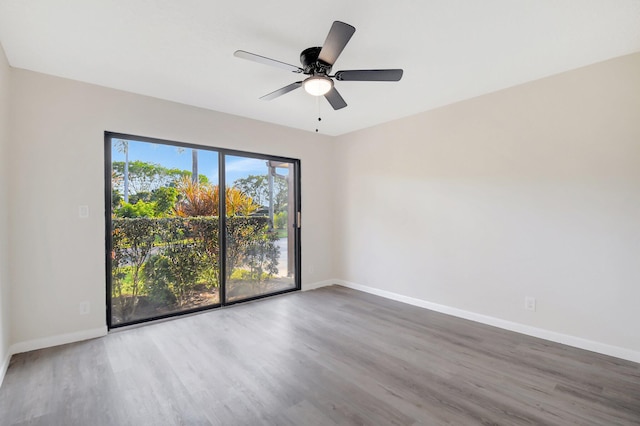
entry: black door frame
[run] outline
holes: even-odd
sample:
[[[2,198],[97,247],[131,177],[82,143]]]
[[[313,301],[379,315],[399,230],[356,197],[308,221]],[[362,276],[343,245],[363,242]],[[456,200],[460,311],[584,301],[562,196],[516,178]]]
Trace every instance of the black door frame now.
[[[204,311],[246,302],[300,290],[301,286],[301,227],[299,222],[301,213],[301,183],[300,160],[292,158],[189,143],[106,131],[104,135],[105,191],[105,252],[106,274],[106,313],[108,329],[112,329]],[[297,213],[293,219],[295,260],[295,287],[271,293],[254,296],[245,299],[226,302],[226,265],[227,261],[226,232],[226,212],[225,197],[219,197],[219,217],[218,226],[220,250],[220,276],[219,303],[215,304],[132,321],[120,324],[112,324],[112,262],[111,253],[113,249],[112,242],[112,178],[112,159],[111,152],[113,139],[119,139],[173,146],[190,149],[218,152],[218,184],[222,195],[226,189],[225,174],[225,159],[227,155],[259,159],[264,160],[285,162],[293,164],[295,210]]]

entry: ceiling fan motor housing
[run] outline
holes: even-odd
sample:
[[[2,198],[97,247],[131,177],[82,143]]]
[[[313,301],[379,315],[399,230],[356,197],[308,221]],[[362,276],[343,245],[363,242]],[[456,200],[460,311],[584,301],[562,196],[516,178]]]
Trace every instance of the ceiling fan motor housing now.
[[[314,75],[326,75],[331,71],[332,66],[323,62],[318,59],[322,47],[311,47],[302,51],[300,55],[300,61],[304,68],[303,74]]]

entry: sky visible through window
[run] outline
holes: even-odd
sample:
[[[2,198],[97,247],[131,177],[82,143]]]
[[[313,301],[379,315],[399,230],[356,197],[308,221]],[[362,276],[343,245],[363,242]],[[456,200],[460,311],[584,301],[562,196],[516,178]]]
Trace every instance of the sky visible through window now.
[[[128,141],[129,161],[141,161],[158,164],[164,167],[192,171],[192,149],[175,146],[135,141]],[[226,175],[227,185],[231,185],[237,179],[252,175],[264,175],[266,171],[266,160],[242,157],[227,156],[226,167]],[[218,152],[199,149],[198,154],[198,174],[207,176],[211,183],[218,184]],[[118,148],[119,139],[113,139],[112,162],[125,162],[125,153]]]

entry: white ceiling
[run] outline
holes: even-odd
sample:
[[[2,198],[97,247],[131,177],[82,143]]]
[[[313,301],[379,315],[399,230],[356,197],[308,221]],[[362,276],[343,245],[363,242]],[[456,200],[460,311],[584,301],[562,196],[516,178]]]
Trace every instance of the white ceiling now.
[[[321,134],[338,135],[589,64],[640,51],[640,0],[390,0],[326,0],[319,2],[284,0],[273,1],[147,0],[0,0],[0,39],[11,66],[114,88],[311,131],[317,127],[318,108],[323,119],[319,126]],[[300,75],[233,57],[233,51],[241,49],[296,65],[302,49],[322,44],[334,19],[354,25],[357,31],[332,69],[403,68],[405,72],[401,82],[335,82],[349,107],[334,112],[326,101],[297,90],[272,101],[260,101],[258,97],[300,79]]]

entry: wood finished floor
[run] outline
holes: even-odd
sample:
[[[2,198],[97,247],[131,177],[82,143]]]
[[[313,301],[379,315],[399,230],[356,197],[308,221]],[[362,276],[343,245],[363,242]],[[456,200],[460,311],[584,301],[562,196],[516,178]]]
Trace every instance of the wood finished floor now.
[[[16,355],[12,359],[0,392],[0,425],[10,425],[283,425],[481,425],[640,425],[640,364],[629,362],[466,321],[337,286],[302,293],[298,292],[198,315],[114,333],[103,338]]]

